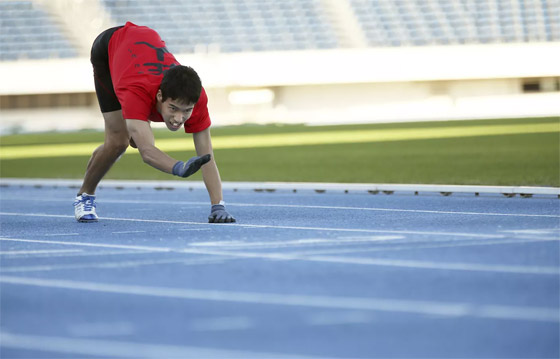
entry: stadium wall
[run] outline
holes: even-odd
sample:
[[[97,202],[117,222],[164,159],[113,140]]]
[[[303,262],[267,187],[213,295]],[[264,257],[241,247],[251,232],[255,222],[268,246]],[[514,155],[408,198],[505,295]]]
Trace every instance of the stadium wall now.
[[[281,122],[316,124],[344,123],[542,116],[560,116],[560,68],[557,61],[560,56],[560,43],[533,43],[525,44],[438,46],[403,48],[381,48],[222,54],[209,52],[177,55],[179,62],[195,67],[209,93],[211,115],[215,125]],[[100,128],[103,124],[94,100],[86,106],[46,106],[33,109],[11,105],[30,96],[45,95],[73,97],[94,92],[91,67],[87,58],[76,59],[4,62],[0,63],[0,96],[2,100],[2,132],[12,129],[27,130],[71,129],[87,127]]]

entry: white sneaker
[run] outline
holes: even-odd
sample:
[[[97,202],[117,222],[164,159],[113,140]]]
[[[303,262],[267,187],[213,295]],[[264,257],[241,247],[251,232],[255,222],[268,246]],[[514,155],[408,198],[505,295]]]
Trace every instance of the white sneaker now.
[[[84,192],[83,194],[77,196],[73,204],[75,209],[75,217],[77,221],[82,222],[98,222],[98,217],[96,213],[95,195],[90,195]]]

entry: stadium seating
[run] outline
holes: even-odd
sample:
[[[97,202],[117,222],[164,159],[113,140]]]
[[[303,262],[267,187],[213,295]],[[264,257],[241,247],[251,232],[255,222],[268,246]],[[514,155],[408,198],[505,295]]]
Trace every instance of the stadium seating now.
[[[179,0],[171,2],[154,2],[150,0],[100,0],[117,23],[132,22],[149,26],[157,30],[173,52],[193,52],[198,48],[206,49],[209,45],[225,52],[274,50],[321,49],[338,47],[336,35],[323,11],[321,0]]]
[[[0,61],[23,59],[25,58],[32,59],[75,57],[77,53],[63,33],[52,20],[50,15],[35,5],[30,1],[0,1],[0,21],[2,30],[0,34]]]
[[[507,0],[349,0],[356,17],[365,33],[369,46],[438,45],[454,44],[550,41],[560,41],[560,35],[558,27],[560,10],[557,0]]]
[[[344,29],[332,21],[338,14],[328,13],[328,0],[180,0],[155,2],[151,0],[90,0],[100,2],[117,25],[129,21],[152,27],[160,33],[172,52],[220,51],[227,52],[342,48],[346,45],[338,42]],[[529,42],[560,41],[560,6],[557,0],[334,0],[347,1],[369,47]],[[77,56],[77,52],[50,15],[30,0],[2,0],[0,4],[0,61],[24,58],[39,59]]]

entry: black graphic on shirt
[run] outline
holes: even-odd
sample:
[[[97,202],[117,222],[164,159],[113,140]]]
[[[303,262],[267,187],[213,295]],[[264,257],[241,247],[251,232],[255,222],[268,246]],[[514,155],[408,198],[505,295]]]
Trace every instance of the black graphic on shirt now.
[[[147,68],[148,73],[159,76],[169,69],[177,65],[174,64],[166,65],[163,63],[164,59],[164,55],[169,52],[166,47],[157,47],[147,42],[142,41],[140,42],[135,42],[135,45],[145,45],[156,51],[156,57],[159,62],[155,63],[154,62],[150,63],[144,63],[143,66]],[[140,74],[145,73],[142,71],[137,72]],[[139,67],[139,65],[135,65],[135,67]],[[134,54],[133,57],[137,57]]]
[[[135,42],[136,45],[145,45],[155,50],[158,61],[164,61],[164,54],[169,52],[165,46],[163,47],[157,47],[147,42],[141,41],[143,42]]]
[[[147,67],[155,67],[153,68],[148,68],[148,72],[154,75],[161,75],[167,70],[177,65],[173,64],[167,65],[165,65],[161,63],[144,63],[143,65]]]

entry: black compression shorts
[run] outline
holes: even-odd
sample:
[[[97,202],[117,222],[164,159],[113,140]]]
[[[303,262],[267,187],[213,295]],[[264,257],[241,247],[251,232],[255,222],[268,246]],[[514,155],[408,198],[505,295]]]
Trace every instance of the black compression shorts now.
[[[120,110],[121,106],[115,93],[110,74],[108,50],[109,42],[114,32],[123,27],[124,26],[117,26],[104,31],[97,37],[93,43],[91,51],[91,61],[93,68],[95,87],[96,93],[101,111],[103,113]]]

